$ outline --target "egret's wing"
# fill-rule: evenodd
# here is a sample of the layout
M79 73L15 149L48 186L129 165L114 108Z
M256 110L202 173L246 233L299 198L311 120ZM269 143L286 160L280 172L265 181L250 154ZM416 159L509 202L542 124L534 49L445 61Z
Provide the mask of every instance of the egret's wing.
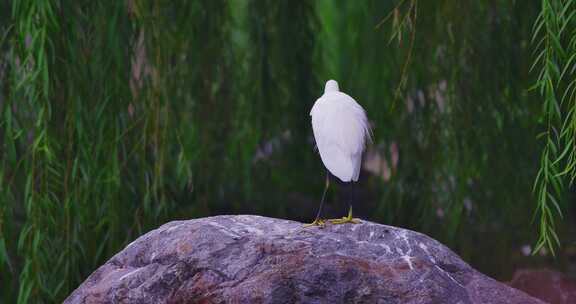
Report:
M359 173L361 162L361 155L364 148L366 136L369 134L369 127L365 113L361 106L356 103L352 98L345 94L338 92L339 93L326 94L316 102L311 112L314 135L322 160L331 173L337 176L344 181L357 180Z
M311 112L313 129L316 141L323 140L327 140L336 144L341 148L343 152L349 155L360 153L363 151L366 138L370 136L370 129L365 112L362 107L346 94L339 93L334 96L322 97L314 106Z
M354 169L352 160L344 154L338 146L334 144L329 143L319 144L319 151L322 161L325 166L333 175L337 177L344 182L350 182L354 176L355 169Z

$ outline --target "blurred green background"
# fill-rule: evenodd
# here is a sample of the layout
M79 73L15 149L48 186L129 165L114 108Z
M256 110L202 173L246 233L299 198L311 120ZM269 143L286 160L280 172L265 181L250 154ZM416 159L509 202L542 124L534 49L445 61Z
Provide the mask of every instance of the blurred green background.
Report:
M304 221L313 220L324 184L324 168L314 147L309 112L328 79L334 79L365 108L374 131L374 143L366 152L355 211L361 218L421 231L448 245L474 267L500 280L509 280L515 269L545 265L575 274L574 190L566 187L556 199L565 217L555 225L561 245L553 259L546 245L536 256L529 255L538 239L541 216L533 186L546 142L536 137L546 128L546 110L541 91L529 90L539 79L540 64L530 71L543 45L531 41L540 15L549 1L373 0L352 1L336 0L298 1L281 0L63 1L3 0L0 5L0 303L49 303L62 301L90 273L136 237L168 221L222 214L246 213ZM327 216L343 216L348 208L336 186L328 195Z

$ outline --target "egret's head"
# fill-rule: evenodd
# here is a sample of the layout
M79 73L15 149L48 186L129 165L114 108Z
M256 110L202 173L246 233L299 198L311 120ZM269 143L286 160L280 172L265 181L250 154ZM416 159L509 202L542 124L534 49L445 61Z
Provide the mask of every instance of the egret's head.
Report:
M334 80L329 80L326 82L325 89L325 94L326 92L335 91L339 91L339 87L337 82Z

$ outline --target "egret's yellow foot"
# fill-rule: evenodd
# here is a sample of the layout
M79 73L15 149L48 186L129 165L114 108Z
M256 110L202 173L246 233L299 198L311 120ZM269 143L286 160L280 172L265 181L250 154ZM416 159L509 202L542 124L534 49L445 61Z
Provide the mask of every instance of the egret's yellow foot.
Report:
M350 207L348 215L349 216L343 217L340 219L333 219L329 220L330 223L335 224L343 224L348 223L359 224L360 222L360 220L356 219L353 218L352 213L352 207Z
M313 226L317 226L322 228L325 227L326 223L327 222L323 219L316 218L312 223L306 224L302 226L305 228L311 227Z

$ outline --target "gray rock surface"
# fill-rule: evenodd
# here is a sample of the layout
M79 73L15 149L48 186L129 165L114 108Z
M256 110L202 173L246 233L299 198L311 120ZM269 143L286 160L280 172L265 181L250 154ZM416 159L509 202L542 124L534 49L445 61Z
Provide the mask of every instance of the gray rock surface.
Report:
M576 279L567 276L560 272L548 269L522 269L515 271L513 278L509 285L525 292L533 296L546 301L551 304L572 304L576 303Z
M85 303L412 303L519 303L526 304L542 302L504 284L498 282L474 270L449 249L438 242L420 233L364 221L360 224L330 225L322 229L317 227L303 228L301 223L257 216L240 215L236 216L220 216L168 223L140 237L98 269L65 300L66 304Z

